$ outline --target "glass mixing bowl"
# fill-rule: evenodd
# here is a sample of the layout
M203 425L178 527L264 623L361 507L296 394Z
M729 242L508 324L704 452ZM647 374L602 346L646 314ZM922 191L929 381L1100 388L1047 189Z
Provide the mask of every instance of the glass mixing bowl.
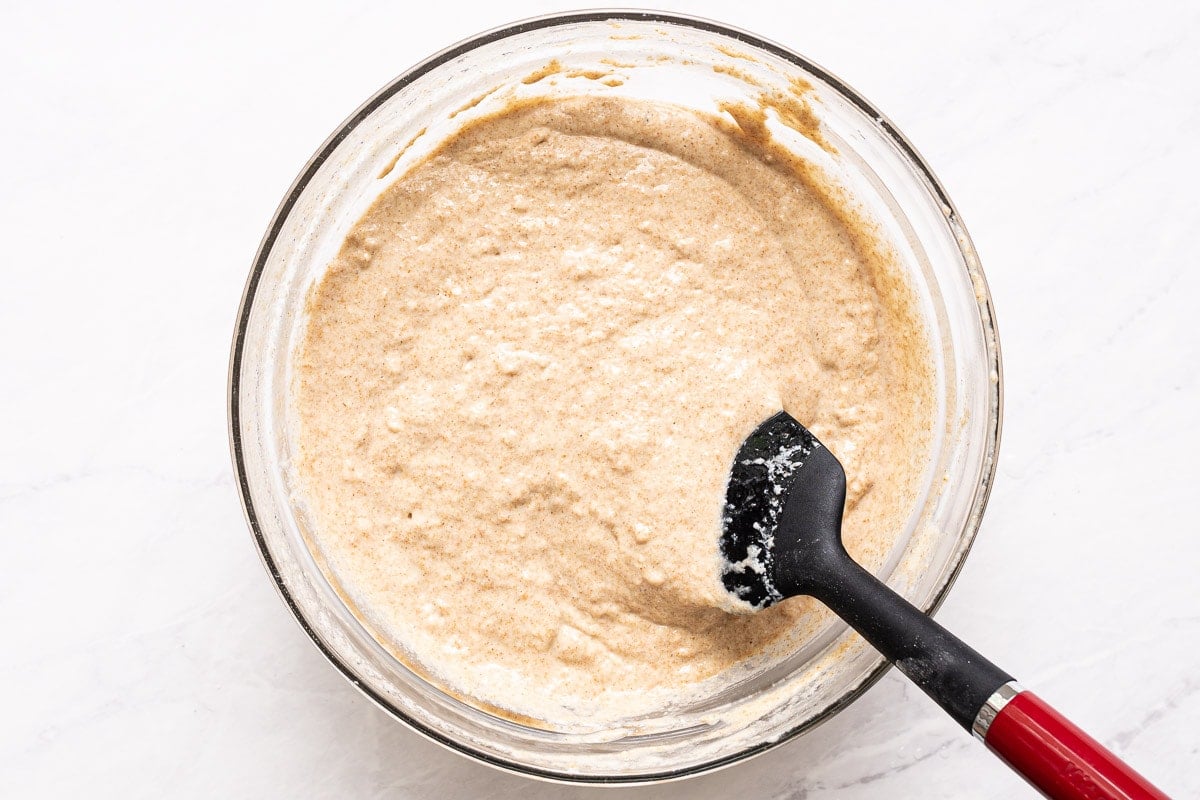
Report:
M359 108L320 148L289 190L260 245L239 311L230 369L229 420L233 457L245 513L265 564L287 605L320 650L355 686L390 714L430 738L481 761L527 775L573 782L634 783L673 779L714 769L753 756L819 724L863 693L887 667L881 657L837 619L779 664L697 704L583 732L554 730L498 716L430 682L382 647L341 599L307 544L303 511L293 479L288 400L293 349L303 330L305 292L327 267L350 226L387 185L461 123L518 97L596 93L663 100L717 114L720 100L753 104L764 93L802 90L813 115L792 128L772 112L768 122L776 139L817 165L873 218L911 278L930 336L936 376L937 415L923 487L905 531L881 570L891 586L923 610L937 607L960 568L977 531L994 475L1001 418L1000 359L992 306L973 247L947 195L916 151L884 116L843 82L791 50L714 22L657 12L599 11L548 16L484 33L433 56L397 78Z

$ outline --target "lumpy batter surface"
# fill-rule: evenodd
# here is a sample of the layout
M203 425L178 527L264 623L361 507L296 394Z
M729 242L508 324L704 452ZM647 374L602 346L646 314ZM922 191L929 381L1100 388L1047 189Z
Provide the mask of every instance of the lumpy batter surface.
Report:
M877 565L905 525L924 461L929 415L925 337L889 260L806 173L730 123L677 107L630 100L577 98L522 106L472 123L390 186L354 227L335 261L308 297L309 322L297 357L292 406L299 452L297 472L309 515L311 539L341 592L382 641L440 684L481 703L555 723L645 713L734 674L741 664L787 650L814 613L803 599L748 616L720 584L718 540L727 472L740 442L759 423L782 407L807 424L845 464L850 481L846 536L853 553Z

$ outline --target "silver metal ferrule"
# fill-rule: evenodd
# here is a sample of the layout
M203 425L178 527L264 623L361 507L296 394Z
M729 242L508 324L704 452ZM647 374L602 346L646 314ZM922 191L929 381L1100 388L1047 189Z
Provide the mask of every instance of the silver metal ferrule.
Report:
M984 742L991 724L994 719L1013 698L1025 690L1017 681L1010 681L999 688L992 694L979 710L972 725L972 735L980 741Z

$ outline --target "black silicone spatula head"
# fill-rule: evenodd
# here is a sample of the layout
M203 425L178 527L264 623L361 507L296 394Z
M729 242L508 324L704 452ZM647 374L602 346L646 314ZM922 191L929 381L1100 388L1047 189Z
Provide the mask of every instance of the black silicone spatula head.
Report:
M721 548L724 559L722 580L728 591L756 608L763 608L789 596L811 593L820 569L809 561L841 552L841 531L847 479L841 463L818 441L814 435L786 412L780 412L758 426L740 447L732 467L726 493Z

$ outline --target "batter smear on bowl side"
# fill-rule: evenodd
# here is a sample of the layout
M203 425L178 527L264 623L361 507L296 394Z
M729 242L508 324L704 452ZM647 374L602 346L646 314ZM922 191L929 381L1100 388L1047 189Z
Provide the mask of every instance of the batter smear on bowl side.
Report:
M436 683L481 705L563 726L628 717L713 691L748 668L781 657L810 631L819 612L801 598L749 616L721 585L719 543L725 486L733 456L748 433L781 408L803 421L845 464L850 488L844 531L851 552L868 565L879 564L903 530L922 478L933 411L929 347L909 286L867 225L802 165L729 120L674 106L616 98L573 98L517 105L469 124L388 187L350 231L337 258L309 294L307 327L297 353L290 412L298 448L296 475L307 513L310 540L331 580L381 642Z

